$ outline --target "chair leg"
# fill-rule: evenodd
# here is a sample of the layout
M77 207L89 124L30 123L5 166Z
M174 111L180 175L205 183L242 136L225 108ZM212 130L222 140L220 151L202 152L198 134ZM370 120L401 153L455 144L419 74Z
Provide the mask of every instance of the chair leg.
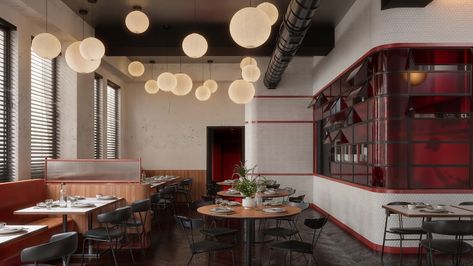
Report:
M84 258L85 248L86 238L83 239L82 248L81 262L81 266L83 265Z
M268 266L271 265L271 258L272 252L272 248L270 248L269 251Z
M400 235L400 265L402 265L403 255L403 235Z
M108 241L110 246L111 251L115 266L119 266L118 265L116 257L115 252L113 245L113 241L111 240Z
M313 253L311 255L314 262L316 266L318 266L318 263L316 258Z
M194 253L192 253L192 254L188 261L186 265L189 265L191 262L194 256Z
M383 261L384 255L385 246L387 230L388 217L386 214L385 223L384 230L383 241L381 255L381 261Z
M232 261L232 266L233 266L237 265L235 263L235 258L233 249L231 249Z

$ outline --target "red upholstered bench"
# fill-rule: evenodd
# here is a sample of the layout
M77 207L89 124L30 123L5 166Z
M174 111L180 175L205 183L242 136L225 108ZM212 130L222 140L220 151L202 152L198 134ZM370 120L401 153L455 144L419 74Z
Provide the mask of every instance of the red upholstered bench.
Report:
M20 253L23 248L47 242L51 235L62 232L62 217L50 217L43 215L16 215L12 213L16 210L34 205L39 202L45 200L47 196L46 185L43 179L32 179L23 181L0 183L0 221L10 224L16 224L20 225L25 224L48 225L48 229L43 231L4 245L0 245L0 266L20 265ZM69 218L68 223L68 228L74 229L73 221Z

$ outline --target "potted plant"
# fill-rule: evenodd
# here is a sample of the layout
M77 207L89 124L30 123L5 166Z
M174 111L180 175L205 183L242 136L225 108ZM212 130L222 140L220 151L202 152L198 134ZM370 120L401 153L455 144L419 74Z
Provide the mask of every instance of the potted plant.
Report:
M245 208L250 208L255 207L255 202L254 198L253 198L257 191L258 185L257 179L253 176L253 172L256 167L256 164L253 168L248 168L243 162L239 162L241 163L234 166L234 175L240 176L235 186L236 189L245 197L242 201L242 206Z

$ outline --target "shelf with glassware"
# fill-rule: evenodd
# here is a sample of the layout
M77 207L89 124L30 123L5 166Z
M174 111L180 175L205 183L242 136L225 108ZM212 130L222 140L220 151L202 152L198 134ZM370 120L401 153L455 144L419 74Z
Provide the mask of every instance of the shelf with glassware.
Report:
M404 49L386 49L369 55L320 92L313 101L316 140L315 145L321 149L317 154L317 173L366 186L392 188L453 188L458 189L471 188L473 183L470 169L472 160L472 139L471 100L472 54L471 49L424 48L420 49L402 48Z

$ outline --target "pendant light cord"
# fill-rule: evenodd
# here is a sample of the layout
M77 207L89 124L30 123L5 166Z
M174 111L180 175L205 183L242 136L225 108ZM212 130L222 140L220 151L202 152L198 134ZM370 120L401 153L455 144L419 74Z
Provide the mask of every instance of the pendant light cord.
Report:
M207 63L209 64L209 75L210 79L212 79L211 70L211 62Z
M182 56L179 56L179 73L182 73L182 61L181 60Z
M202 81L204 84L204 60L202 56Z
M45 13L46 17L45 26L46 32L48 32L48 0L45 0Z

